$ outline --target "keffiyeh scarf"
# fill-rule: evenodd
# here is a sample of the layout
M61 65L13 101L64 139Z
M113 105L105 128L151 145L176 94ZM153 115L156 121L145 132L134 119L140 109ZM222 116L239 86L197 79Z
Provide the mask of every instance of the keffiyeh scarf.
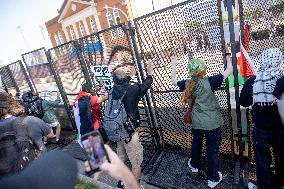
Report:
M282 70L281 66L283 59L282 52L277 48L271 48L262 52L261 57L260 69L258 71L256 75L256 78L253 87L253 104L257 103L258 104L262 106L271 106L275 104L277 99L275 98L273 94L274 88L278 79L284 75L283 68Z

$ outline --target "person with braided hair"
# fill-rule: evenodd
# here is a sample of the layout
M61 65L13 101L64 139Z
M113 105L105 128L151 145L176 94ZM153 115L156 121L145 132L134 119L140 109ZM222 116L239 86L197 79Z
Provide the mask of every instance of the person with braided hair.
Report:
M220 87L222 83L233 71L230 54L227 47L226 55L227 63L227 68L221 73L210 77L206 77L207 66L203 60L199 59L193 59L189 61L188 66L189 79L185 80L177 81L176 72L176 65L177 61L176 57L172 57L172 67L171 80L173 85L178 86L183 93L181 100L182 106L190 105L194 101L192 112L192 131L193 137L191 153L191 157L188 162L189 167L193 173L198 173L201 167L203 138L206 137L206 160L208 184L209 188L213 188L219 184L222 179L222 175L219 171L218 152L221 139L221 130L220 128L223 124L223 120L218 101L214 93Z

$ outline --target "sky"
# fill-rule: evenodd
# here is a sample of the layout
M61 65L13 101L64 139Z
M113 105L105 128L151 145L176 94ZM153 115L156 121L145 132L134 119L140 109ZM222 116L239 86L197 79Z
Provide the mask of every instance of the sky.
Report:
M21 59L21 54L43 47L47 49L52 47L45 27L45 22L53 18L58 15L57 11L61 6L64 0L0 0L0 24L1 28L0 33L0 65L6 65ZM25 44L22 36L20 32L17 28L19 25L27 42L28 48ZM44 34L46 41L46 43L44 39L40 28L40 24L44 29Z

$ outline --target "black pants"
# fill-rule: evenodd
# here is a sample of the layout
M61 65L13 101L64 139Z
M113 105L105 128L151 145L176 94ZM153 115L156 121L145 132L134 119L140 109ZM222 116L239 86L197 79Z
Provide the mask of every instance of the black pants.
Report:
M257 184L259 189L279 189L281 184L283 187L284 175L284 129L271 131L267 130L260 129L254 126L253 135L253 142L254 152L256 164ZM273 172L271 166L272 161L271 148L273 149L273 156L275 164L275 175Z
M218 172L219 168L219 159L218 157L219 147L221 139L221 130L222 129L219 128L212 130L206 130L192 129L193 137L191 156L191 164L194 168L201 169L202 153L202 146L204 135L206 139L206 156L207 176L208 180L214 181L218 181L219 180L219 176Z

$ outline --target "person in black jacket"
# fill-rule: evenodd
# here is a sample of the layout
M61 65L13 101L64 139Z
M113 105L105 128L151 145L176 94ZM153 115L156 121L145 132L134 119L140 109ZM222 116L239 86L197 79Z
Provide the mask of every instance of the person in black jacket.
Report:
M280 188L280 183L283 178L284 171L280 163L283 159L280 158L280 154L283 149L283 144L279 143L280 139L284 137L284 127L281 121L277 106L277 100L273 93L278 79L283 77L284 73L281 65L283 61L283 57L279 48L272 48L263 51L261 57L260 68L255 76L246 81L241 92L240 99L240 104L245 107L248 107L252 105L252 118L254 123L253 134L253 145L255 154L257 183L259 189L276 189ZM273 153L275 164L275 176L272 172L271 168L272 158L270 149L273 148Z
M138 107L139 100L146 94L151 85L153 81L152 75L153 71L153 66L150 62L147 66L147 71L148 75L144 81L140 84L130 84L131 77L127 75L125 71L121 67L113 72L113 77L114 85L113 89L112 96L114 100L121 98L125 94L123 101L126 112L135 129L140 126L140 117ZM117 142L117 153L123 162L127 155L132 165L132 171L136 179L139 180L141 173L141 165L143 158L143 147L139 141L139 137L136 131L132 136L130 140L126 140ZM123 188L121 182L118 183L118 188ZM130 75L133 75L134 68L132 68Z

